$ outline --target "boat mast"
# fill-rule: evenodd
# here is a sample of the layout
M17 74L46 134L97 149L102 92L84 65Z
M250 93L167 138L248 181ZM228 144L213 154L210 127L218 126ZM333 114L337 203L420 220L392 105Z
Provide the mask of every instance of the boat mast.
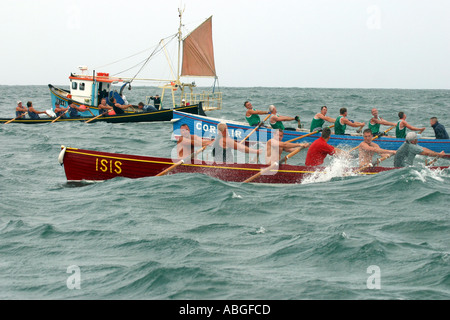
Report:
M181 55L181 51L182 33L182 16L184 12L184 9L178 8L179 13L179 17L180 21L178 32L178 60L177 79L177 84L180 84L180 71Z

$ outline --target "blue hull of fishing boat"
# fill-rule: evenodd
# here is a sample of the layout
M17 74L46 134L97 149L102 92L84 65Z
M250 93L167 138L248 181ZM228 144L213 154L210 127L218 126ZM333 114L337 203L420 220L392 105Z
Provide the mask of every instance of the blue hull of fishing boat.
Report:
M255 128L250 126L236 122L200 116L174 111L173 116L173 138L177 138L180 134L180 126L185 123L189 126L191 133L206 138L215 139L217 132L217 124L224 121L228 127L228 135L238 141L244 139ZM332 135L328 143L332 145L347 148L352 148L358 146L363 140L362 135ZM418 143L420 145L436 152L444 151L446 154L450 153L450 140L445 140L430 138L421 138ZM382 149L397 150L403 144L404 139L381 137L375 141ZM260 128L247 139L253 141L265 142L271 138L274 130L269 128ZM284 133L283 141L287 141L307 134L310 132L305 132L285 130ZM296 141L301 142L313 142L321 135L318 133Z

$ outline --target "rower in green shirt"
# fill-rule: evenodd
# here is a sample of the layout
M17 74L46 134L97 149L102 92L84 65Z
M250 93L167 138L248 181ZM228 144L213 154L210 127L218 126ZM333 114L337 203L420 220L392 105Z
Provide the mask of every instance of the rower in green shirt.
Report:
M269 122L272 128L275 129L285 130L284 126L283 121L295 121L300 122L300 118L298 116L294 117L282 116L278 115L277 112L276 107L272 104L269 108L269 113L270 111L271 115ZM297 129L292 129L288 128L288 130L295 130Z
M345 131L347 126L348 125L352 127L360 127L359 131L360 130L365 126L365 123L361 122L355 122L348 119L347 120L347 115L348 113L346 108L341 108L340 111L340 116L336 118L335 125L335 134L338 135L345 135Z
M248 101L247 100L244 104L245 108L247 109L245 117L248 122L250 126L257 126L261 121L259 115L265 114L269 114L269 112L264 111L260 111L253 108L252 104Z
M378 111L375 107L371 110L372 116L373 116L369 122L368 126L371 130L374 136L379 136L381 132L380 131L380 127L381 125L392 126L390 127L396 126L396 124L385 120L381 117L379 116Z
M310 132L317 131L318 128L322 129L323 125L325 122L326 121L332 123L333 123L337 120L336 119L326 116L327 112L327 107L322 105L320 113L317 113L313 118L311 122L310 131Z
M406 128L407 128L413 131L419 131L420 135L426 128L425 127L421 128L418 128L413 126L406 122L406 114L403 112L399 112L398 115L400 120L398 122L396 126L396 138L402 138L402 139L406 138Z

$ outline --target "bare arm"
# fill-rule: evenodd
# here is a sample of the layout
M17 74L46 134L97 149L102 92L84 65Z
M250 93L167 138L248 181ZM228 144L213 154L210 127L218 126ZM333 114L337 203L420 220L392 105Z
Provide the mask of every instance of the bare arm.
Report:
M293 117L283 116L279 116L273 115L275 116L272 116L271 120L273 119L275 122L280 121L292 121L296 119Z
M257 110L253 110L254 109L250 110L246 110L248 111L246 113L247 117L251 115L256 114L260 115L269 114L269 112Z
M346 118L343 118L343 123L352 127L361 127L365 126L365 123L363 122L352 122Z
M413 131L419 131L421 133L426 129L425 127L421 128L418 128L411 125L405 121L402 121L403 125L407 128Z
M441 157L445 155L445 152L443 151L439 152L441 153L435 152L427 148L423 147L422 146L423 150L420 154L422 155L438 157Z
M326 116L325 116L320 113L316 115L318 116L317 117L328 122L334 123L336 120L336 119Z

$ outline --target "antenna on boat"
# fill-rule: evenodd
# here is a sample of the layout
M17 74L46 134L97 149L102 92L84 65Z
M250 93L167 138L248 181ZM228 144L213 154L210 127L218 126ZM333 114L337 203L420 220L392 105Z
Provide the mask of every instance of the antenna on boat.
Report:
M179 8L178 9L180 22L178 32L178 59L177 78L177 84L181 83L180 82L180 71L181 51L182 33L182 28L183 26L182 21L182 17L185 10L185 6L183 9Z

